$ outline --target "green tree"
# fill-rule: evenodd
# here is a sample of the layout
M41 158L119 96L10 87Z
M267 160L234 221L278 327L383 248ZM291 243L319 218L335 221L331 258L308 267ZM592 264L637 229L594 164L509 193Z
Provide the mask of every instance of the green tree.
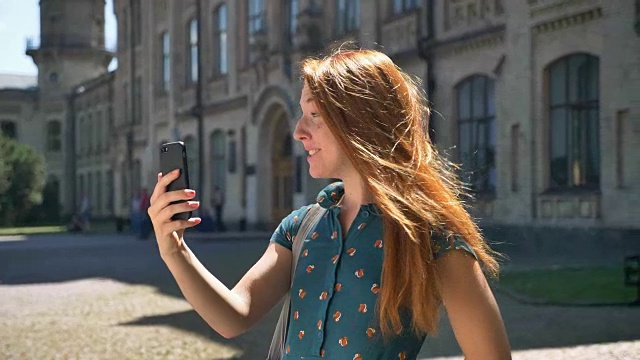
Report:
M0 135L0 224L7 226L13 225L25 219L31 208L42 203L42 193L45 182L45 165L44 161L38 152L30 146Z

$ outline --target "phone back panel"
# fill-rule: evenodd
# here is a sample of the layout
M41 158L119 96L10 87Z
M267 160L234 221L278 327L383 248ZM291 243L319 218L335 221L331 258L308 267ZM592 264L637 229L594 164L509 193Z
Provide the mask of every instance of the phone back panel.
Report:
M179 177L167 186L167 192L186 189L190 188L188 173L188 166L186 148L183 142L180 141L163 144L160 146L160 166L162 174L165 175L174 170L179 168L180 172ZM176 214L171 218L174 220L181 219L185 220L190 218L192 214L191 211ZM171 203L171 204L182 203L187 200L180 200Z

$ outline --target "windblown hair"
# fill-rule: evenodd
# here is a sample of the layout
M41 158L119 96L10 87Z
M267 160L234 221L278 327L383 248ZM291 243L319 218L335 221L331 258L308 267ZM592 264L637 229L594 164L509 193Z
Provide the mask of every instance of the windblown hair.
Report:
M382 332L386 338L403 331L402 314L408 310L412 319L411 329L418 334L434 334L437 329L439 307L441 303L439 275L435 266L433 236L452 234L462 237L476 253L485 271L495 276L499 267L494 253L483 239L478 227L464 207L461 198L464 188L453 171L454 167L438 154L429 138L427 127L430 111L424 94L417 82L403 72L383 53L372 50L339 50L322 59L305 59L301 65L302 80L309 88L315 99L321 115L374 197L383 219L384 257L380 295L376 306Z

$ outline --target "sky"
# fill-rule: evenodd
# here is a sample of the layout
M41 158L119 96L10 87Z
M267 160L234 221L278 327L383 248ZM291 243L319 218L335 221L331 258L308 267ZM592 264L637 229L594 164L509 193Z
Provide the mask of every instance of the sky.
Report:
M40 27L39 4L39 0L0 0L0 73L7 74L37 75L37 68L30 57L25 54L27 38L39 38ZM106 0L105 15L105 43L108 49L115 49L117 35L115 17L113 14L113 0Z

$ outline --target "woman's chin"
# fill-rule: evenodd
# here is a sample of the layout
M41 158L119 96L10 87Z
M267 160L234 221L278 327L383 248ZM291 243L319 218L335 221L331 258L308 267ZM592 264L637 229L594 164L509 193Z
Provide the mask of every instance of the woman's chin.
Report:
M314 173L316 172L310 171L309 174L312 178L317 179L324 178L318 174Z
M317 179L327 178L326 174L325 174L321 171L319 169L315 169L312 167L310 167L309 172L309 174L312 178Z

